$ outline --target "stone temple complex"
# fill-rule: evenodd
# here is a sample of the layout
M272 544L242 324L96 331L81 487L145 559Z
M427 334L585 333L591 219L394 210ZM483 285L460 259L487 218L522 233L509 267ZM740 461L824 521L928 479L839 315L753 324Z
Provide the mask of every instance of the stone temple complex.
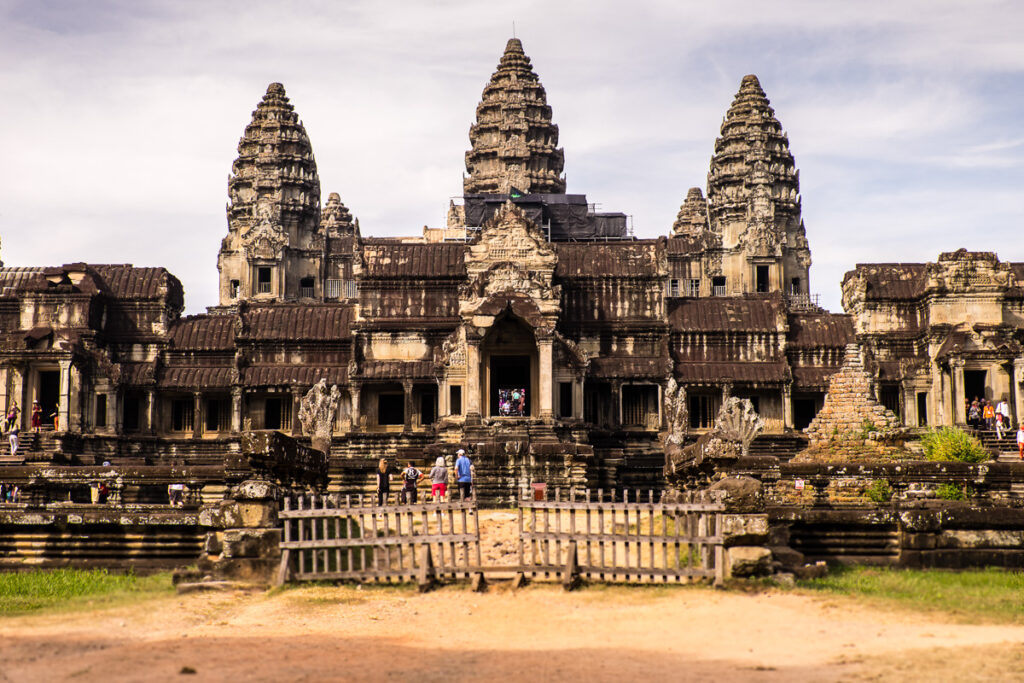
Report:
M0 269L0 406L20 405L22 428L28 430L32 401L40 401L46 427L27 453L79 463L205 464L237 448L244 424L302 438L299 401L321 378L341 391L330 454L332 471L382 456L423 461L465 446L476 458L481 495L504 500L530 480L589 486L662 486L665 388L677 385L691 436L708 429L728 397L748 398L766 425L751 449L782 453L799 448L850 348L861 354L876 400L909 427L963 423L965 396L1008 400L1015 417L1024 413L1024 263L1002 263L993 253L942 253L934 263L857 265L843 280L843 315L818 308L810 284L811 249L801 216L799 176L787 137L756 76L744 76L715 140L706 187L686 191L676 220L656 239L634 239L624 213L596 212L585 195L566 193L565 158L544 89L518 39L511 39L483 92L470 130L462 201L449 203L447 224L407 238L372 238L334 191L324 201L311 141L282 84L272 83L245 125L228 181L227 231L218 254L219 302L202 315L184 316L182 284L164 268L85 263Z

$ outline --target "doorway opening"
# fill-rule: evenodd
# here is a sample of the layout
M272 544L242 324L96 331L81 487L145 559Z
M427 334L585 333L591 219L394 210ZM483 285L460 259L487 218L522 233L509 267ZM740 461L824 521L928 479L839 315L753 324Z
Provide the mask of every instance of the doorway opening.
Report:
M986 393L986 383L987 371L983 370L965 370L964 373L965 396L968 401L972 401L978 399L987 398Z
M53 427L55 418L58 411L59 395L60 374L59 370L39 371L39 401L42 412L42 423L44 426Z
M761 293L767 293L769 290L769 266L765 265L756 266L756 292Z
M490 413L493 416L522 417L531 415L530 366L530 357L526 355L490 356Z

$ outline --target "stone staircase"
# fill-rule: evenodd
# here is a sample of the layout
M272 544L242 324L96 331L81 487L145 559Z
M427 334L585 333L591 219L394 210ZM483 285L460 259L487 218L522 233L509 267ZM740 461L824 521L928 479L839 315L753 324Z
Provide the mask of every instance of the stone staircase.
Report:
M1003 438L999 439L995 430L977 429L972 429L967 430L978 438L986 449L995 456L999 462L1020 462L1016 440L1016 430L1003 431Z
M750 446L749 456L773 456L784 462L789 460L799 452L807 448L808 440L804 435L795 434L763 434L756 437Z
M844 564L894 564L898 559L900 551L899 533L897 529L887 526L870 526L830 524L795 524L790 530L790 546L803 554L808 562L823 561Z

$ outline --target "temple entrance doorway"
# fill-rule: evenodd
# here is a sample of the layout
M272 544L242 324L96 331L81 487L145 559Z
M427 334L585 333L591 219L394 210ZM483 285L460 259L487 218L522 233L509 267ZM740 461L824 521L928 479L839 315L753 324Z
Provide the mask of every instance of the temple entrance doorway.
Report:
M507 355L496 356L492 355L490 359L490 403L492 416L513 417L529 416L532 398L530 370L530 357L526 355Z
M54 425L54 415L57 413L59 401L59 390L60 374L59 370L45 370L39 372L39 401L42 412L42 424L51 427Z
M965 370L964 373L965 396L968 401L972 401L975 399L992 398L986 395L986 385L987 371L983 370Z
M525 417L537 414L538 406L535 395L538 382L537 348L532 329L517 317L507 315L494 324L482 343L483 361L482 366L486 373L484 388L487 404L485 414L494 417Z

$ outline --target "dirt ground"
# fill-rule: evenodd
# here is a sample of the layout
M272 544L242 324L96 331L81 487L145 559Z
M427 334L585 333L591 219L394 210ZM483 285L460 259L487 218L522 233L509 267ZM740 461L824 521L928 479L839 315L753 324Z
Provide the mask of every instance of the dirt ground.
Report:
M1024 672L1024 627L952 624L914 614L869 610L844 599L825 599L786 593L743 594L700 587L642 588L591 588L569 594L554 586L536 584L517 591L496 584L484 595L453 586L423 595L401 588L307 587L269 593L225 593L170 596L103 610L0 619L0 681L125 681L486 680L754 680L1008 680Z

